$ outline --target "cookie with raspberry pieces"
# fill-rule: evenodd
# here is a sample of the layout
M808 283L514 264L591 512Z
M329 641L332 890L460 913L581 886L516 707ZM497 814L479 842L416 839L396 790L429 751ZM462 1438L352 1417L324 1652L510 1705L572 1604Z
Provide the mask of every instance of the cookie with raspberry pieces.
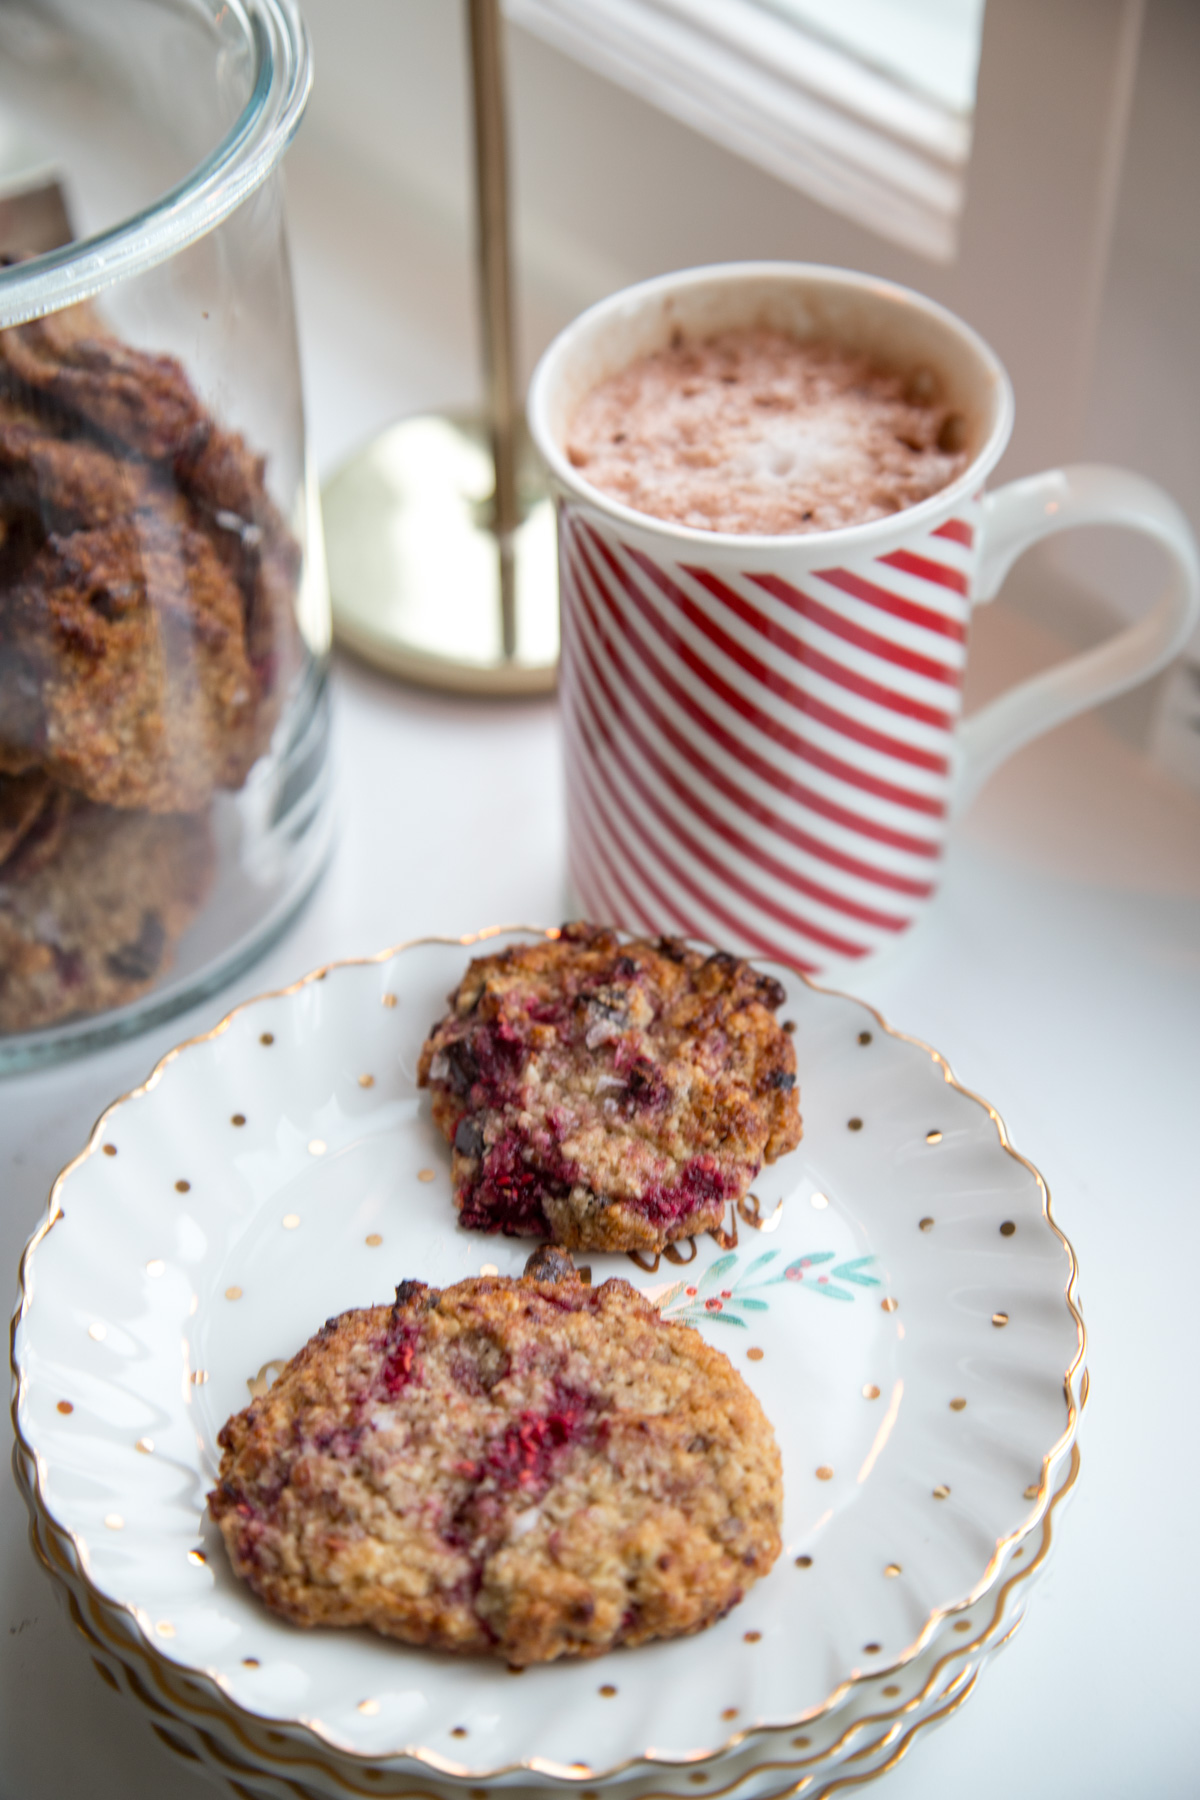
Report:
M455 1200L463 1226L507 1235L547 1236L571 1249L656 1252L672 1241L720 1226L728 1201L743 1198L763 1165L793 1149L802 1137L793 1045L773 1014L785 997L779 981L725 952L697 950L676 939L625 940L603 927L572 923L557 935L473 960L422 1049L417 1079L432 1090L433 1119L451 1144Z
M760 1405L726 1359L689 1326L664 1321L654 1306L623 1279L587 1287L562 1252L532 1260L525 1278L470 1278L441 1291L412 1280L399 1284L394 1305L351 1311L331 1320L295 1357L271 1389L221 1429L221 1477L208 1499L235 1571L271 1609L300 1625L365 1626L413 1645L501 1656L516 1667L692 1633L719 1620L771 1566L781 1549L782 1476L779 1449Z

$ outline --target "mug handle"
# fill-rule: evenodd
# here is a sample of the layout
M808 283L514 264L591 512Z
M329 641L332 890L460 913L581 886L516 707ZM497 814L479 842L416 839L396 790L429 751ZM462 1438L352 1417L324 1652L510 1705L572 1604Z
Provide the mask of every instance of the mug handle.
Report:
M982 551L975 603L992 601L1015 560L1039 539L1066 528L1090 524L1121 525L1148 535L1163 547L1172 566L1167 586L1148 616L1099 645L1021 683L962 722L953 809L960 812L1004 759L1044 731L1148 678L1168 663L1186 641L1200 614L1200 562L1194 537L1184 513L1165 492L1144 478L1119 469L1095 465L1076 465L1017 480L983 497Z

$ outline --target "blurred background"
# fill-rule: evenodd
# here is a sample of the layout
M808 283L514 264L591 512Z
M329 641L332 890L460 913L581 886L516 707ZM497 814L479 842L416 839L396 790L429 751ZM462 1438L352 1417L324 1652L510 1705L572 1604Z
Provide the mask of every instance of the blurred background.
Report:
M1114 461L1142 471L1174 493L1200 531L1200 246L1193 179L1200 161L1200 7L1188 0L692 0L507 0L513 202L522 376L552 335L585 305L620 286L672 268L743 257L815 260L879 272L944 300L991 340L1011 370L1019 421L1000 479L1069 459ZM313 103L286 172L303 339L322 348L306 369L309 415L323 477L359 442L400 413L478 398L465 9L433 0L305 0L318 71ZM1023 623L988 656L988 612L980 613L972 674L978 700L1020 672L1102 637L1121 613L1137 616L1158 584L1155 552L1128 533L1073 533L1023 560L1005 593ZM1108 707L1107 724L1173 774L1200 787L1200 641L1170 671Z

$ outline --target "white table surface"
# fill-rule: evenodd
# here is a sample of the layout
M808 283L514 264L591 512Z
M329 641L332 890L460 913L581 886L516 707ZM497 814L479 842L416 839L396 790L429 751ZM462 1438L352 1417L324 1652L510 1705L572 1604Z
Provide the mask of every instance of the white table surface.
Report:
M1200 1266L1200 1182L1195 1146L1200 1078L1200 798L1170 784L1095 716L1064 728L1008 764L960 826L936 908L893 963L861 976L856 988L897 1025L928 1040L1004 1114L1015 1142L1048 1176L1057 1218L1079 1252L1092 1381L1080 1483L1024 1626L950 1723L921 1740L878 1791L894 1800L1064 1796L1195 1796L1200 1790L1196 1728L1200 1563L1195 1544L1200 1465L1194 1359L1196 1302L1187 1288ZM555 922L563 909L563 834L557 712L553 703L487 704L424 696L341 660L334 674L340 835L333 864L307 910L265 960L226 993L135 1041L57 1070L0 1082L0 1263L12 1292L20 1249L40 1218L50 1183L109 1099L136 1084L170 1044L211 1024L240 997L289 981L312 965L428 932L458 933L501 921ZM27 1544L25 1509L10 1482L0 1484L0 1789L5 1800L195 1800L213 1790L160 1747L145 1721L102 1684ZM303 192L293 214L316 442L326 465L358 436L441 381L448 400L467 385L435 335L392 343L380 304L342 290L328 260L314 256ZM971 682L977 699L1055 647L1002 604L979 617Z

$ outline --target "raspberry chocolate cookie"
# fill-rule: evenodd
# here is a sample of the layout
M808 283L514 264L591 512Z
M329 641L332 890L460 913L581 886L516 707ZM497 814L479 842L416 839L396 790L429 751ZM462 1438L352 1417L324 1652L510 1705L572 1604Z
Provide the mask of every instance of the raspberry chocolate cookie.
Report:
M778 981L720 950L707 955L673 939L622 941L611 930L575 923L551 938L474 960L421 1051L418 1080L433 1091L433 1118L451 1145L455 1199L463 1226L515 1236L548 1236L571 1249L660 1251L670 1241L720 1226L728 1200L744 1197L761 1167L797 1146L801 1132L793 1046L773 1015L785 996Z
M301 1625L365 1626L408 1643L459 1652L492 1652L516 1667L696 1632L720 1619L770 1567L781 1549L782 1465L771 1428L758 1403L726 1359L688 1326L664 1322L653 1305L622 1279L590 1289L559 1250L531 1257L524 1279L467 1279L441 1291L410 1280L397 1287L395 1304L349 1312L331 1320L295 1357L270 1391L222 1427L220 1481L208 1498L235 1570L273 1610Z

